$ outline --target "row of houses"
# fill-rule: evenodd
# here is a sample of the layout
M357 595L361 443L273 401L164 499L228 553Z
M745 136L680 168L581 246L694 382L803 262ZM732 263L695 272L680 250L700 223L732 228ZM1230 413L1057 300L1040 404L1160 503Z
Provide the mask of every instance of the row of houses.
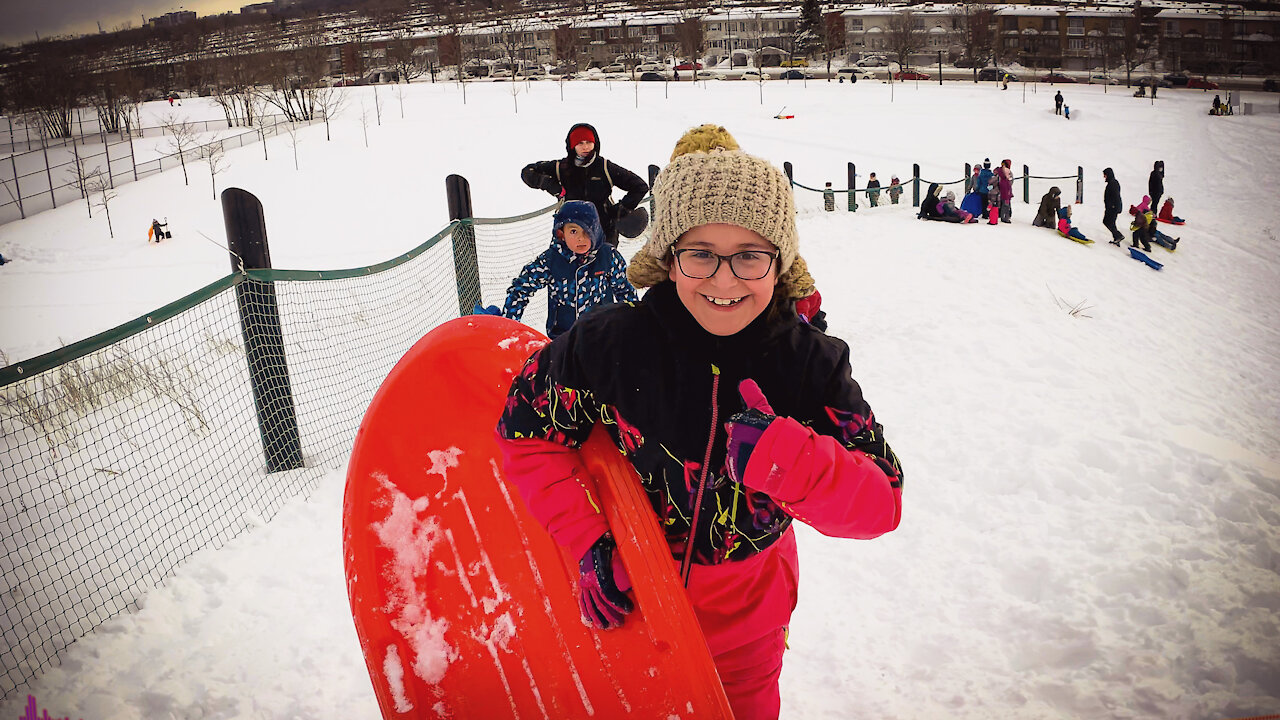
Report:
M991 5L976 14L972 6L931 3L864 5L824 14L826 54L852 62L868 54L893 55L904 45L903 34L910 35L908 63L914 65L961 59L973 47L988 48L976 61L1016 62L1032 67L1080 70L1118 66L1123 56L1133 62L1149 62L1165 69L1225 74L1246 67L1253 73L1274 72L1280 65L1280 12L1246 10L1239 6L1139 0L1131 4L1095 2L1076 6ZM530 64L561 64L572 59L578 66L690 57L689 47L701 48L703 62L716 63L728 58L736 65L757 62L763 47L793 52L801 20L799 10L756 8L714 10L694 17L687 12L620 13L566 22L549 17L469 27L456 34L470 59L516 60ZM430 32L411 38L424 62L449 65L455 57L444 46L450 33ZM387 44L375 40L362 49L334 54L343 72L354 62L375 67Z

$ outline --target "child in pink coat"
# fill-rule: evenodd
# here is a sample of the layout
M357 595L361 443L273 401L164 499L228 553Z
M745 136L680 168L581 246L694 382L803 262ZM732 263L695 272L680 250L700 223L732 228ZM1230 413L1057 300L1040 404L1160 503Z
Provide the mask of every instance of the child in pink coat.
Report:
M779 680L787 630L797 601L798 561L792 522L799 520L830 536L870 539L895 529L901 518L902 469L851 372L848 345L801 320L792 301L807 296L796 236L794 200L787 176L768 162L737 150L716 148L675 157L656 179L653 236L629 264L632 285L649 289L639 302L603 307L579 319L568 331L534 354L514 380L497 430L507 475L533 514L580 565L579 598L584 620L603 630L622 625L631 609L630 578L614 553L615 544L576 449L599 424L637 471L685 586L737 720L774 720L780 712Z

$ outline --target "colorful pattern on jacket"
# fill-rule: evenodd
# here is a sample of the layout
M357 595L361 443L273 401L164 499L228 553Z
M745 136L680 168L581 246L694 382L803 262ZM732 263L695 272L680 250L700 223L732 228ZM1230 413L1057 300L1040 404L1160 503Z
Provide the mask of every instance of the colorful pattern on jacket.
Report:
M677 298L673 284L667 282L650 289L640 303L610 306L582 318L570 331L532 356L513 382L497 432L506 439L537 438L577 448L600 422L637 471L675 559L681 561L692 531L693 563L710 564L746 559L773 545L787 530L793 517L768 495L730 480L726 468L726 420L744 408L737 388L742 379L755 379L779 416L788 417L841 443L845 449L864 452L887 474L893 487L900 487L902 471L850 372L848 346L802 322L790 307L762 315L746 329L730 337L715 337L703 331ZM691 529L708 446L712 449L698 528Z
M597 306L617 302L637 300L636 290L626 278L626 262L617 250L603 242L603 237L592 237L593 247L585 256L577 256L553 235L551 246L525 266L509 287L502 315L519 320L533 294L542 287L548 288L547 336L553 339L569 329L582 314Z

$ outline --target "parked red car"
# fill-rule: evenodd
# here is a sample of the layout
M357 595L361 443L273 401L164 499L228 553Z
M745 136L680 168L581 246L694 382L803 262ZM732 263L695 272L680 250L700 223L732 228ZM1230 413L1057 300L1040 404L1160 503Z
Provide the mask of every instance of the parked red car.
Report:
M1040 79L1041 82L1052 83L1073 83L1077 82L1074 78L1057 73L1048 73Z
M689 71L694 69L696 64L696 69L700 70L703 69L703 65L700 62L696 63L692 63L687 62L676 65L675 68L676 70L685 71Z
M905 70L894 73L894 79L899 81L904 80L929 80L931 76L926 73L909 70Z
M1219 90L1219 85L1215 82L1204 79L1192 77L1188 80L1186 88L1191 89Z

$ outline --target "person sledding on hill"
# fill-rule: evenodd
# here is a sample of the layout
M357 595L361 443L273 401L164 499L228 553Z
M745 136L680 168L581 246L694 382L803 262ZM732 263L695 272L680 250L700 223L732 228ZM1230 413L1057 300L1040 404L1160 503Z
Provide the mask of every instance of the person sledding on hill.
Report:
M1167 224L1180 225L1185 224L1185 220L1179 217L1175 216L1173 211L1174 205L1174 201L1172 197L1168 197L1165 201L1161 208L1158 216L1158 220Z
M598 309L579 320L569 331L535 353L515 377L496 431L507 475L536 519L571 557L581 558L578 592L585 620L602 630L623 625L632 607L629 574L617 559L610 528L595 499L595 481L584 469L576 451L598 423L635 468L664 534L737 720L773 720L780 715L779 679L792 611L797 604L798 562L793 522L798 519L830 537L872 538L896 529L901 519L903 471L851 372L849 346L803 322L791 308L798 248L794 200L787 176L768 162L737 150L685 153L671 161L654 182L655 212L651 238L630 263L629 275L637 286L650 288L639 302Z
M924 220L941 220L942 218L938 206L940 200L939 195L941 189L941 185L937 183L931 183L925 197L921 202L920 208L917 217Z
M1091 243L1092 241L1085 237L1080 230L1072 226L1071 221L1071 205L1059 209L1058 214L1057 230L1063 236L1082 243Z
M502 316L519 320L533 294L541 288L547 288L548 311L547 318L547 335L553 339L566 331L586 312L599 305L637 300L636 291L626 278L626 262L617 249L606 243L593 204L583 201L567 201L554 215L551 246L526 265L510 285L503 309L499 311L496 307L476 308L477 312Z
M977 222L972 214L957 207L955 203L955 195L953 191L948 191L939 201L938 210L942 220L950 222L957 222L962 223Z
M1130 207L1128 212L1136 218L1130 226L1135 230L1135 238L1140 228L1143 238L1144 248L1149 249L1149 242L1155 242L1171 252L1175 251L1180 238L1174 238L1158 230L1157 224L1149 196L1144 196L1142 201L1139 205Z
M158 243L162 240L170 237L169 233L166 231L167 223L162 223L154 218L148 232L148 242L154 242Z
M1054 185L1042 198L1036 215L1032 222L1033 226L1051 228L1055 225L1061 205L1060 200L1061 189Z
M639 235L647 224L647 210L636 208L649 190L647 183L636 174L600 156L600 140L595 128L584 122L571 127L566 137L566 158L531 163L522 169L521 178L529 187L543 190L556 197L566 200L585 200L595 205L606 240L611 245L617 246L619 231L630 238ZM627 193L616 205L610 197L615 185Z

